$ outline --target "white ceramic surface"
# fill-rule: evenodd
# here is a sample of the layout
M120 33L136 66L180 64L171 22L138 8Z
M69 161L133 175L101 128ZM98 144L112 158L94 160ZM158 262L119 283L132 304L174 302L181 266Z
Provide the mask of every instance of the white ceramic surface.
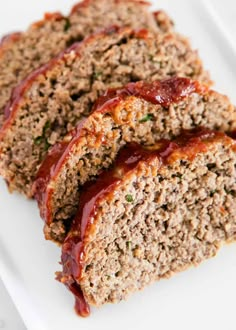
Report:
M60 250L51 243L43 240L42 225L36 205L33 201L28 201L16 194L10 195L7 191L4 182L0 179L0 275L18 310L29 330L65 330L84 329L88 330L149 329L175 329L188 330L211 329L218 330L222 329L235 330L236 262L236 244L223 248L217 257L204 263L199 267L179 274L170 280L164 280L149 287L143 291L132 296L127 302L123 302L117 305L107 305L100 309L93 309L91 317L87 319L83 319L76 316L73 310L73 298L65 288L54 280L54 272L60 269L58 263L60 254ZM234 38L236 27L235 21L236 13L236 2L228 0L223 1L215 0L153 0L154 8L165 8L175 21L177 30L189 36L194 47L198 48L206 66L210 71L215 82L218 90L229 95L236 104L236 44ZM45 10L61 10L66 13L74 1L70 0L48 0L34 1L0 0L0 35L10 31L25 29L30 22L39 19Z

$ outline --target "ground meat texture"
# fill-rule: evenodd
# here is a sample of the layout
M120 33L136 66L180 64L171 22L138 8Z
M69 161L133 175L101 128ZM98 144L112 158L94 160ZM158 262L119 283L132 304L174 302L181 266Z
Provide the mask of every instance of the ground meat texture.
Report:
M48 149L67 134L78 122L83 116L88 116L91 111L94 102L108 87L120 86L128 82L144 79L156 80L165 77L178 75L183 76L192 76L201 80L209 82L207 73L203 70L202 65L196 52L192 51L187 41L181 37L170 34L155 34L144 30L134 31L129 28L120 28L112 27L103 32L93 35L81 43L75 44L68 50L26 78L14 91L11 102L7 108L8 118L0 133L0 173L7 180L10 191L17 190L30 196L31 185L38 168Z
M135 145L129 146L121 151L115 163L111 169L99 175L95 183L87 184L81 196L78 212L73 222L73 226L62 247L62 260L63 271L58 275L58 279L70 288L76 283L86 302L91 305L100 306L106 303L113 303L125 299L132 293L159 279L167 278L191 266L195 266L204 260L214 256L222 244L236 239L236 142L224 134L205 130L194 130L173 141L161 141L149 151Z
M90 116L79 124L77 128L69 134L63 142L57 144L51 149L40 168L33 188L33 192L39 204L41 215L45 222L45 235L47 239L62 242L71 223L71 219L76 212L81 186L100 173L101 169L107 168L111 165L120 149L128 143L133 142L152 147L160 138L172 138L178 135L182 129L192 129L198 126L203 126L221 131L234 131L236 124L236 109L230 103L228 98L213 91L195 81L184 78L171 78L171 79L149 83L145 82L130 83L124 87L107 91L105 95L98 99L93 112Z
M74 7L71 13L68 17L64 17L60 13L50 14L46 14L44 20L33 24L29 28L26 32L14 34L5 38L4 39L0 48L0 126L4 118L3 109L10 97L13 86L14 87L33 70L46 63L60 52L72 44L73 42L81 40L98 29L106 27L114 24L122 26L130 26L136 29L145 28L158 32L172 31L172 25L171 20L164 12L160 12L153 14L147 10L148 4L141 1L129 0L85 0Z
M159 10L153 13L156 23L162 32L168 32L173 31L174 23L172 19L163 11L161 10Z

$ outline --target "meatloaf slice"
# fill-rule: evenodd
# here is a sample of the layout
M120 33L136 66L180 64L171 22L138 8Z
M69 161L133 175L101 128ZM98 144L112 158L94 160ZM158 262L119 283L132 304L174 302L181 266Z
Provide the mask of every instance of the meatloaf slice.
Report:
M46 63L60 52L76 41L80 41L85 37L99 29L115 24L122 26L130 26L134 28L147 28L156 32L161 31L165 32L172 30L172 24L170 19L165 13L161 12L153 16L148 10L148 3L143 1L135 0L85 0L74 7L71 13L67 18L58 13L52 14L46 14L44 20L31 25L27 31L20 34L15 39L15 34L11 37L5 38L0 48L0 126L4 118L3 112L5 104L9 100L12 88L14 87L33 70Z
M0 172L9 184L10 191L17 190L30 196L30 188L38 168L49 147L66 135L78 122L83 116L87 116L91 111L93 103L108 87L120 86L128 82L146 79L156 80L168 76L180 75L185 76L192 76L208 82L208 76L204 70L196 52L192 51L187 41L181 37L170 34L154 34L145 30L133 30L129 28L120 28L113 27L103 32L93 35L81 43L77 43L44 66L31 74L15 89L10 103L6 109L8 117L0 133Z
M236 110L230 103L227 97L221 95L194 81L184 78L172 78L167 80L150 83L141 82L131 83L120 89L114 89L110 90L98 100L93 113L85 120L60 143L56 144L49 152L38 173L34 186L34 194L39 204L41 215L46 223L45 232L46 238L62 242L70 224L70 220L75 213L79 196L79 187L87 181L98 174L102 168L106 168L110 166L120 149L129 142L134 142L149 146L153 145L161 138L171 138L178 135L182 129L191 129L197 126L203 126L213 129L224 131L234 131L236 124Z
M225 243L236 239L236 142L222 133L210 131L205 129L185 133L174 141L162 140L151 148L145 149L137 145L132 145L122 150L112 169L100 174L95 182L91 182L85 186L80 198L78 211L73 221L73 225L62 247L62 261L63 271L56 276L72 291L77 299L77 311L85 317L89 312L88 304L99 306L106 303L114 303L126 298L132 293L159 279L167 278L191 266L195 266L204 260L215 255L220 246Z

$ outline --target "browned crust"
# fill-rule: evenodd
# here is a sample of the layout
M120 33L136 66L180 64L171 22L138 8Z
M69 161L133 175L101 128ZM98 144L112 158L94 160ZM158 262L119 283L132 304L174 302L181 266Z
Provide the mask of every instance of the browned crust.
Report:
M31 27L40 27L44 25L46 23L44 22L51 21L59 21L66 18L66 17L61 14L60 12L56 12L50 13L46 12L44 15L43 19L35 22L31 24Z
M69 157L75 145L77 145L82 138L84 134L88 134L87 130L84 127L89 119L89 117L79 124L76 129L72 131L67 140L68 142L62 142L53 146L39 169L36 179L33 185L33 194L38 202L40 208L40 212L42 217L49 226L53 222L51 211L51 202L54 191L53 184L50 184L55 181L60 173L61 169L64 165ZM197 93L205 95L209 92L207 87L198 83L185 78L172 78L158 82L159 90L163 91L164 88L168 89L168 93L172 93L176 85L182 86L183 90L178 89L178 97L174 99L170 98L169 100L170 104L174 102L179 102L193 93ZM104 96L98 99L97 105L95 107L96 112L115 112L115 110L122 101L127 97L131 95L131 93L124 92L126 88L120 89L112 89L113 99L112 101L108 92L109 97ZM153 87L155 83L150 84L142 82L140 88L145 90L145 85ZM160 100L158 104L163 104L162 101L157 92L157 101ZM140 82L134 84L139 86ZM173 82L173 86L171 88L171 82ZM187 88L187 86L191 86L191 88ZM185 93L181 93L184 89ZM135 96L140 97L140 94ZM128 86L133 85L131 84L126 85Z
M16 42L21 38L22 34L21 32L13 32L15 33L8 34L2 37L0 41L0 57L4 51L10 48L12 44Z
M173 141L161 140L157 145L156 150L149 151L138 145L131 145L125 149L121 150L114 164L113 168L100 174L95 182L88 183L81 195L80 202L80 206L73 222L73 225L63 244L61 261L63 270L58 277L59 281L69 287L74 284L79 285L86 256L86 246L91 240L92 235L95 231L100 213L99 208L101 201L110 200L113 196L117 188L134 175L138 176L143 172L143 168L151 166L156 168L157 172L163 167L168 167L168 165L179 160L187 159L191 161L198 155L209 151L216 143L220 143L231 148L236 152L236 142L223 133L213 131L203 128L199 128L191 131L183 131L181 135Z
M2 37L2 38L0 41L0 56L2 56L5 51L12 47L13 44L19 41L24 33L25 32L15 32ZM32 27L37 28L42 26L48 21L54 21L52 20L58 21L66 18L59 12L55 12L53 13L45 13L43 19L35 22L36 23L32 23L30 27Z
M92 0L85 0L83 1L82 1L78 3L73 6L71 11L70 14L71 15L75 13L82 8L88 7L90 5L91 1ZM138 0L126 0L126 2L136 3L140 5L149 6L150 6L150 2L146 1ZM116 0L115 2L117 3L122 2L121 0Z
M2 37L0 41L0 47L2 47L6 45L9 41L15 41L19 39L22 33L20 32L15 32L8 34Z
M127 34L131 36L136 36L139 38L146 38L149 36L149 32L145 30L145 36L141 30L142 34L140 34L140 31L135 31L129 28L122 28L115 26L113 26L94 34L86 38L80 43L76 43L67 49L63 51L56 57L51 60L46 64L35 70L27 77L15 88L13 89L11 98L6 106L4 111L6 120L0 131L0 139L3 139L4 135L6 131L14 120L16 115L19 108L18 106L24 94L32 85L38 77L42 75L46 75L46 72L59 62L61 61L65 61L65 56L74 51L79 58L81 52L83 48L87 47L88 44L93 42L96 39L100 39L107 35L114 33Z
M150 102L154 104L158 104L164 106L168 106L173 103L177 103L186 98L193 93L204 94L208 91L208 85L201 84L197 81L194 81L187 78L181 78L176 77L160 81L155 81L150 83L142 81L135 83L128 83L125 87L119 88L109 89L103 96L99 97L97 101L94 106L93 111L99 111L104 112L108 111L112 108L117 104L129 96L136 96Z
M149 166L147 165L153 161L153 159L158 159L159 167L170 165L180 160L188 160L192 162L197 155L205 153L210 150L211 146L217 143L230 146L230 148L236 153L236 141L222 132L214 131L201 127L196 128L196 129L183 131L175 140L160 140L155 146L150 149L137 144L131 144L126 147L125 155L121 155L124 150L121 150L112 168L104 171L99 175L96 181L89 182L87 183L88 189L81 192L80 203L80 207L73 223L73 227L67 237L67 238L74 235L81 235L80 239L87 239L94 230L96 223L95 218L96 208L101 200L107 196L111 197L117 185L113 186L114 180L120 184L135 172L138 174L143 165ZM83 207L90 201L82 195L88 194L89 198L94 199L94 205L91 206L93 221L92 222L82 217ZM99 182L99 178L102 178L105 182L101 190L101 183ZM129 159L134 158L138 158L136 162L132 163ZM84 224L80 223L81 219L86 222ZM118 178L117 173L123 173ZM102 194L98 193L100 189ZM94 196L100 196L96 199ZM108 188L111 184L111 189ZM136 151L136 156L134 154Z
M19 41L21 37L23 34L23 32L15 32L2 37L0 41L0 57L7 50L12 47L12 46L15 42ZM51 12L53 13L46 12L44 15L43 19L37 21L31 24L30 27L37 28L41 27L48 21L59 21L68 18L62 14L62 13L58 11L56 12ZM73 6L69 16L75 13L81 8L87 7L91 4L91 0L85 0L83 1L78 3ZM133 2L139 4L139 5L150 6L150 3L146 1L138 0L127 0L127 2ZM121 0L116 0L117 3L121 2Z

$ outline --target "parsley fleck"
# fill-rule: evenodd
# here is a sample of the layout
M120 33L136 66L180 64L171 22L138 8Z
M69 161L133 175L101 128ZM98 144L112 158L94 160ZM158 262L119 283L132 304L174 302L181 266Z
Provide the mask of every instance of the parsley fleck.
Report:
M102 74L102 72L94 72L93 77L95 78L93 79L98 79Z
M45 125L44 124L43 133L43 137L45 135L46 131L50 128L51 124L50 121L47 121Z
M49 149L50 145L47 140L48 139L45 139L44 146L44 150L47 151Z
M210 193L210 197L212 197L216 192L216 190L212 190Z
M132 244L131 241L127 241L126 244L127 248L130 249L131 249Z
M129 194L128 193L125 197L126 201L130 203L134 201L133 196Z
M225 188L225 191L226 193L231 195L235 197L236 195L236 191L234 190L229 190Z
M64 27L64 30L65 32L68 31L71 26L70 20L67 18L66 19Z
M36 145L40 145L43 140L43 137L42 136L38 136L38 137L34 139L34 144Z
M47 131L50 127L51 125L50 121L47 121L43 128L43 132L42 136L39 136L34 139L34 144L38 146L42 144L44 141L44 148L46 152L50 146L50 145L47 140L46 136L45 136Z
M142 118L139 122L142 123L153 120L154 118L152 114L148 114Z

